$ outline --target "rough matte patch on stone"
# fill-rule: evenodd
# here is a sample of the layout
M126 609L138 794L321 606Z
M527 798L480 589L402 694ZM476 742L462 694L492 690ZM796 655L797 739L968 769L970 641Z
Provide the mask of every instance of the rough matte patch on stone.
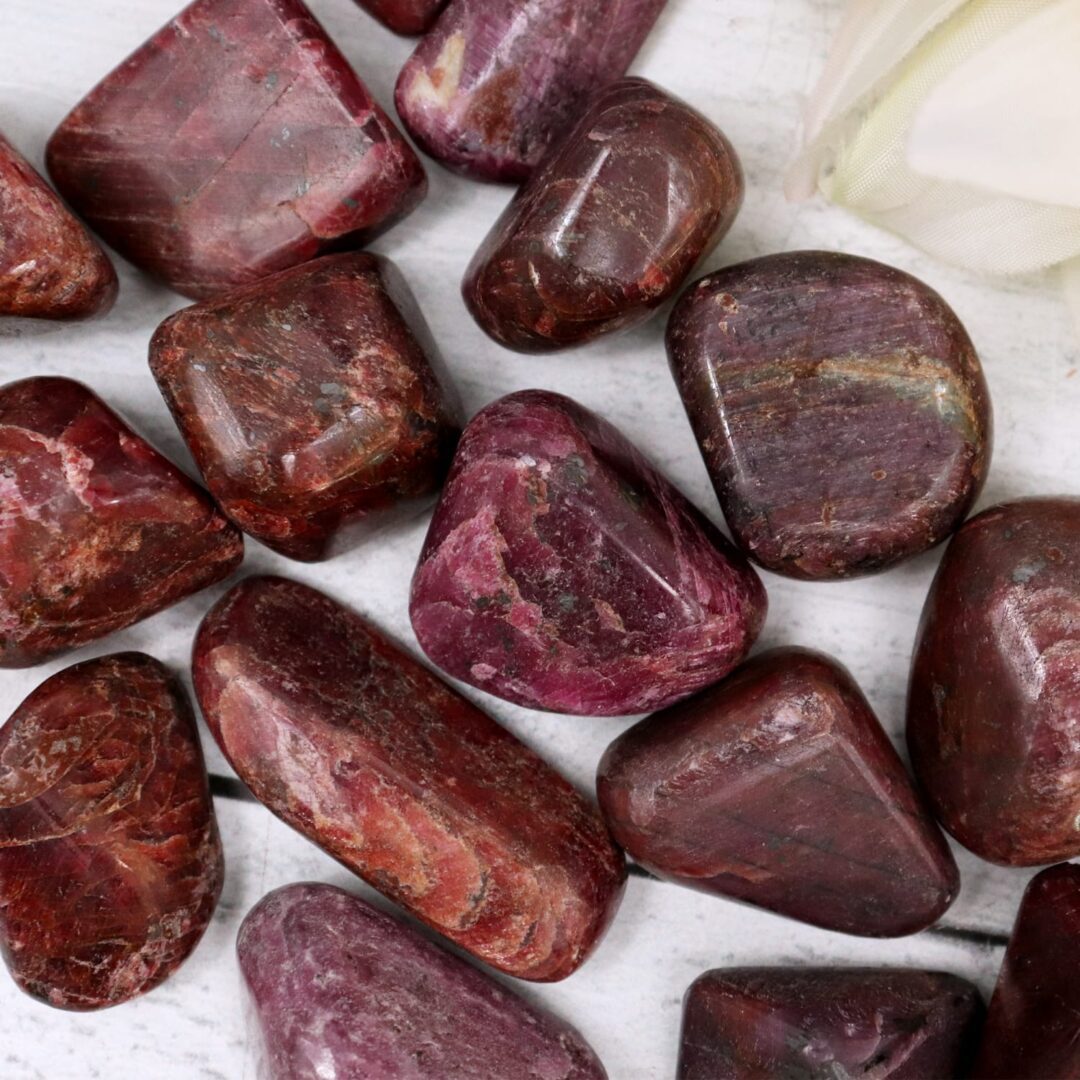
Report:
M360 5L394 32L405 35L420 35L429 30L448 0L356 0Z

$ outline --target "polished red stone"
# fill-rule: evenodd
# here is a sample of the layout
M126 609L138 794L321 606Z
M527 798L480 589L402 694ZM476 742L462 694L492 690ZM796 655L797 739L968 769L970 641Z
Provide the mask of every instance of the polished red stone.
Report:
M689 987L685 1000L677 1080L946 1080L966 1076L984 1010L977 988L964 980L946 973L896 969L735 968L706 972Z
M697 262L715 247L732 223L742 201L743 179L735 152L721 132L689 106L642 79L619 80L600 92L580 119L512 200L472 260L463 285L464 300L480 326L499 343L522 352L545 352L570 346L643 322L676 291Z
M761 582L712 525L610 424L567 398L545 391L526 391L507 396L483 409L466 427L423 548L413 581L410 610L414 632L427 655L450 675L524 706L585 715L624 715L669 704L722 677L746 655L764 620L767 600Z
M960 842L985 859L1011 865L1037 865L1080 855L1080 498L1031 498L991 508L966 523L947 548L925 606L915 648L908 702L908 742L914 767L939 820Z
M868 936L898 936L917 932L939 919L960 888L958 873L946 842L919 799L896 752L850 674L829 657L803 649L782 648L761 654L705 693L641 721L610 744L598 769L598 791L603 812L616 840L637 861L660 877L703 891L748 902L826 929Z
M87 387L64 378L34 377L0 387L0 668L31 665L134 623L227 576L243 559L243 539L199 488L141 439Z
M150 366L212 494L236 525L286 556L309 560L322 558L343 525L354 521L370 527L392 510L434 495L446 472L458 433L456 399L444 390L432 367L438 356L425 323L401 275L389 261L365 252L324 257L175 314L158 329L150 348Z
M206 617L195 643L194 676L197 694L210 729L240 777L273 812L435 930L499 970L526 979L550 981L566 977L585 960L614 916L625 880L625 866L598 813L574 788L512 735L399 650L371 626L315 589L278 578L255 578L237 585Z
M959 527L982 487L991 453L991 410L985 381L971 341L954 313L932 289L905 273L872 261L838 253L800 252L759 258L709 275L686 292L670 316L667 345L672 368L728 524L738 544L765 568L793 577L826 580L875 572L931 548Z
M396 33L407 35L417 35L425 33L432 25L448 0L356 0L362 7Z
M208 297L343 246L361 246L414 208L427 188L419 160L301 0L196 0L98 85L61 124L48 144L47 166L60 191L99 234L128 259L187 296Z
M49 678L24 701L0 731L0 950L19 987L41 1001L65 1009L88 1010L119 1004L160 984L189 956L209 924L223 883L223 860L196 725L182 689L161 664L142 653L124 653L79 663Z
M79 319L106 313L112 306L118 289L115 271L107 256L30 164L1 134L0 139L0 316L65 320Z
M438 22L423 39L399 76L395 96L398 113L411 135L426 152L450 168L481 180L516 181L527 179L553 141L563 135L595 93L627 71L667 0L456 0L451 0Z
M574 1027L529 1004L464 961L440 949L402 923L382 913L360 899L332 886L307 883L281 887L261 900L243 921L236 944L240 967L252 1006L254 1032L260 1052L260 1076L268 1080L321 1080L326 1077L389 1080L605 1080L606 1073L593 1051Z

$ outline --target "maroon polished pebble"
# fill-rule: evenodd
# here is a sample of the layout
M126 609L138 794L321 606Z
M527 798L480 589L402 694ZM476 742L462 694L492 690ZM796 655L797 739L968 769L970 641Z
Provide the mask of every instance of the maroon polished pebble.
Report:
M462 295L474 318L492 338L509 348L525 352L543 352L568 347L642 322L679 287L694 265L714 248L731 225L743 198L742 172L734 151L722 133L692 108L643 79L618 80L600 92L566 137L520 190L487 237L466 272Z
M415 635L428 656L449 674L500 697L529 707L593 716L624 715L671 703L722 677L745 656L765 619L766 597L759 579L716 529L609 423L561 395L535 390L509 395L483 409L466 427L423 548L412 584L410 612Z
M1030 498L990 508L966 523L947 548L925 605L915 648L908 702L908 742L915 770L941 823L964 845L986 860L1012 865L1037 865L1080 856L1080 498Z
M670 363L722 508L737 543L763 567L795 578L829 580L878 571L933 547L960 526L983 485L991 453L991 412L987 389L976 353L960 321L938 294L912 276L873 261L839 253L797 252L753 260L709 275L686 292L672 313L667 336Z
M480 180L519 181L528 178L554 140L561 138L596 93L627 71L667 0L452 0L405 65L396 84L395 102L403 123L422 149L450 168Z
M62 123L48 143L47 166L60 191L93 228L126 258L187 296L205 298L344 246L359 247L416 207L427 187L419 160L301 0L196 0L99 84Z
M62 1009L87 1010L120 1004L160 984L188 957L209 925L223 882L223 857L194 717L180 686L157 660L137 652L93 659L65 669L37 687L0 730L0 951L18 986L37 999Z
M34 377L0 387L0 632L0 668L29 666L128 626L228 576L243 558L243 540L203 491L138 436L87 387L64 378Z
M458 432L456 398L443 387L433 368L438 356L425 323L401 275L387 259L365 253L349 253L321 258L177 313L158 328L150 348L150 366L211 492L237 526L286 556L309 560L324 558L341 528L351 522L371 527L390 513L435 494L448 467Z
M208 726L243 781L269 809L418 918L489 965L521 978L551 982L568 976L586 959L607 927L620 901L627 870L595 807L515 737L402 652L370 625L317 590L279 578L254 578L237 585L207 616L198 634L194 654L194 683Z
M820 927L866 936L900 936L920 931L940 918L959 890L959 875L945 840L921 802L897 754L855 682L840 665L823 654L785 647L762 654L704 693L641 721L610 744L598 768L600 805L616 840L634 859L660 877L710 893L741 900Z
M916 970L853 968L734 968L710 971L696 979L686 994L677 1078L683 1080L952 1080L966 1075L985 1008L976 987L952 974Z
M417 35L425 33L434 22L448 0L356 0L360 5L394 32L405 35Z

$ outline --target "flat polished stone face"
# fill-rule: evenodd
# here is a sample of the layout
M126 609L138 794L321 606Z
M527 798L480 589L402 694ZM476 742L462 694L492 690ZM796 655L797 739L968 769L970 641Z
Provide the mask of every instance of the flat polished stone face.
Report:
M913 765L940 821L958 840L984 859L1009 865L1039 865L1080 855L1080 566L1080 498L1024 499L989 509L968 521L948 546L925 605L916 643L909 691L907 736Z
M592 716L626 715L671 703L722 677L746 655L764 620L767 600L759 579L722 536L613 426L565 397L545 391L523 391L488 405L466 426L413 579L410 612L414 631L427 656L451 675L498 696L528 707Z
M223 883L223 860L196 725L183 691L161 664L144 654L123 653L87 661L61 671L36 688L0 730L0 951L19 988L48 1005L86 1011L119 1004L160 984L189 956L209 924Z
M395 96L398 114L420 147L447 167L480 180L517 182L528 178L554 140L563 136L595 93L627 71L667 0L453 0L422 41L399 75Z
M837 253L797 252L753 260L709 275L687 291L673 311L668 330L668 351L673 371L722 508L737 543L760 564L777 573L810 580L828 580L876 572L933 547L960 526L983 485L991 453L991 412L986 384L974 349L960 321L938 294L910 275L869 260Z
M61 124L48 143L48 171L62 194L107 242L135 264L187 296L203 299L344 246L361 246L413 209L427 188L419 160L301 0L196 0L98 85Z
M458 432L456 397L443 387L432 366L438 358L424 321L402 277L388 260L364 252L325 257L177 313L158 329L150 348L150 366L211 492L237 526L286 556L307 560L325 558L337 533L350 522L368 528L435 495L448 467Z
M617 80L598 94L567 136L543 162L496 223L472 261L463 284L464 301L483 330L505 347L525 352L545 352L568 347L643 322L677 290L696 263L716 246L732 224L743 197L743 175L733 148L719 130L688 105L640 78Z
M87 387L64 378L35 377L0 387L0 486L4 511L0 518L0 668L32 665L128 626L228 576L243 559L243 540L205 493L138 436Z
M597 770L601 807L617 842L637 861L661 877L706 892L751 903L816 926L865 936L890 937L916 933L939 919L959 890L959 875L946 842L917 795L894 748L849 673L830 658L803 649L783 648L763 653L702 694L641 721L613 742Z
M609 924L621 898L627 870L595 807L519 740L398 649L362 619L311 588L279 578L253 578L233 588L205 619L195 643L193 679L204 716L220 747L253 794L273 812L422 921L491 966L521 978L550 982L568 976L586 959Z
M356 0L360 5L389 28L397 33L405 35L419 35L425 33L432 25L445 5L447 0Z
M248 998L255 1042L260 1046L259 1080L322 1080L327 1077L390 1080L477 1080L541 1078L545 1080L605 1080L606 1073L593 1051L573 1027L534 1007L465 962L435 946L408 927L340 889L321 884L295 884L273 891L253 908L240 928L236 949Z

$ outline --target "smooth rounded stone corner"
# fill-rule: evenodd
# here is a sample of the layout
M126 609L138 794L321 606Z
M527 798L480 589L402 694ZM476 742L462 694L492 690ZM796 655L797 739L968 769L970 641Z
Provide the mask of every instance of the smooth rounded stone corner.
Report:
M429 30L445 6L448 0L355 0L358 4L395 33L403 35L420 35Z

